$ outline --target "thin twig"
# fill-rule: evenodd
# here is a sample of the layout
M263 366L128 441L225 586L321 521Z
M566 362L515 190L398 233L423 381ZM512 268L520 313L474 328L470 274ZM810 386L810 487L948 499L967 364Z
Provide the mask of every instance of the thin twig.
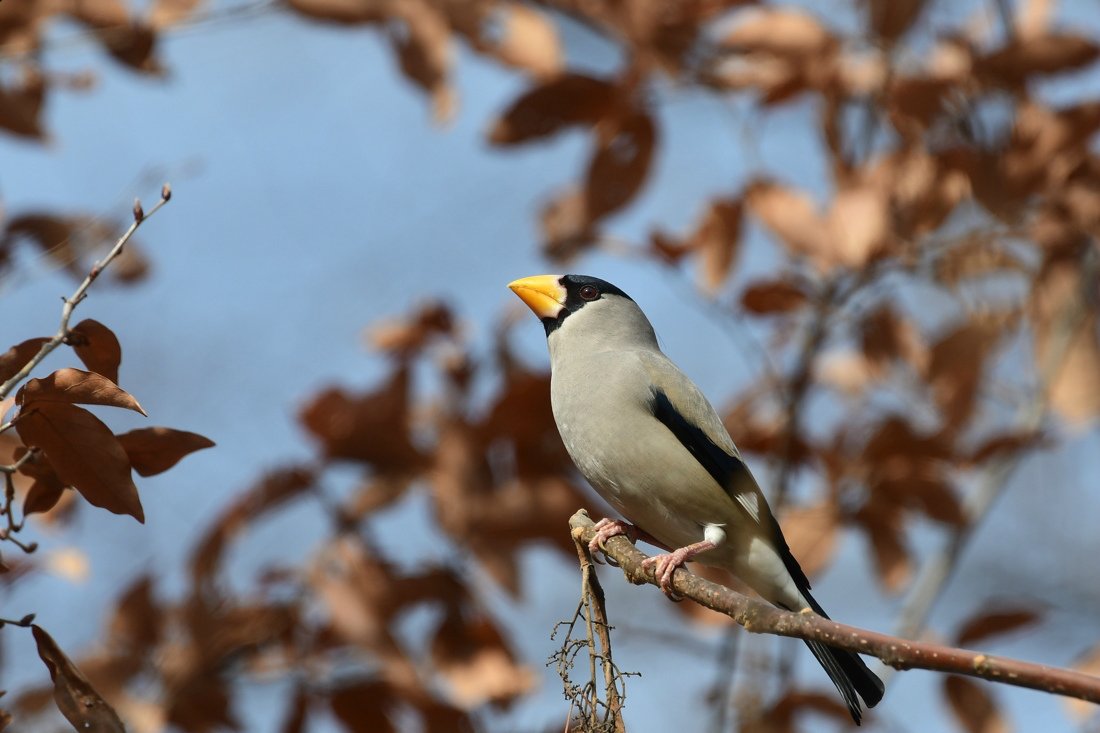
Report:
M838 623L808 611L796 613L782 610L692 574L681 568L674 572L671 585L675 591L706 607L727 615L750 632L771 634L820 642L836 648L876 657L896 669L922 669L963 675L1100 703L1100 678L1074 671L930 643L911 641ZM606 540L607 554L617 562L631 583L658 585L652 568L645 569L642 564L646 556L621 535ZM586 542L595 537L594 524L583 509L571 516L570 525L574 537Z
M147 212L143 212L140 202L135 200L133 221L102 261L97 261L85 279L73 294L64 300L61 321L58 332L40 348L39 352L18 372L0 386L0 400L5 399L18 384L28 377L35 367L59 346L67 341L71 332L68 324L74 310L87 296L87 290L103 271L123 250L124 246L141 224L170 200L171 192L169 185L165 184L161 192L161 197L157 204Z

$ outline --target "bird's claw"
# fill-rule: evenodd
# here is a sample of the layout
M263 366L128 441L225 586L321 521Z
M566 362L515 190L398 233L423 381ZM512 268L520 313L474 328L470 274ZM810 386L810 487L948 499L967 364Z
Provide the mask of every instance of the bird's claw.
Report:
M672 576L676 569L684 565L687 559L680 557L679 550L672 553L662 553L645 559L642 564L643 569L647 571L655 566L654 572L660 588L669 600L676 602L684 601L684 596L671 588Z
M614 536L625 535L632 543L636 541L635 528L628 523L622 520L604 518L595 524L596 536L589 542L588 549L596 562L603 562L598 559L598 552L602 552L606 559L607 563L613 567L619 567L618 563L607 554L607 550L604 543L608 539Z

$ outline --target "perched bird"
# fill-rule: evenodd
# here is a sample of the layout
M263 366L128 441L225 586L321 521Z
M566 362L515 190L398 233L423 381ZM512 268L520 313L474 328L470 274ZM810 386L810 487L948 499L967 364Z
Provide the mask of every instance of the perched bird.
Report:
M598 278L574 275L547 275L516 280L507 286L543 321L551 360L551 403L556 424L572 460L598 493L634 526L615 520L600 520L593 552L609 537L623 533L670 551L647 559L670 598L672 573L689 559L729 570L770 603L793 612L809 609L828 617L810 594L810 583L789 548L762 493L713 407L694 383L661 352L653 328L639 306L622 290ZM885 686L856 654L807 640L807 645L840 691L856 724L861 719L860 696L869 708L880 702Z

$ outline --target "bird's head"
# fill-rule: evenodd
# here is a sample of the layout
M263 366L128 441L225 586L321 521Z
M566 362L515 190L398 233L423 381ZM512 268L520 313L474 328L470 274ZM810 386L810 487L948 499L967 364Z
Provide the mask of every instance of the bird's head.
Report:
M605 350L611 348L639 348L656 346L656 339L651 324L636 303L621 289L599 278L580 275L544 275L519 279L507 285L540 319L544 326L553 354L555 343L566 340L580 348L584 342L589 342L589 349Z

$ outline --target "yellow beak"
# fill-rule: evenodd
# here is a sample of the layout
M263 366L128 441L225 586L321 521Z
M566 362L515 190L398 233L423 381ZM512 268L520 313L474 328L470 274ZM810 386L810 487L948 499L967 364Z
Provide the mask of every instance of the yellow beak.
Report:
M561 275L546 275L523 278L513 281L508 286L536 315L540 320L546 318L556 318L565 306L567 295L565 288L559 283Z

